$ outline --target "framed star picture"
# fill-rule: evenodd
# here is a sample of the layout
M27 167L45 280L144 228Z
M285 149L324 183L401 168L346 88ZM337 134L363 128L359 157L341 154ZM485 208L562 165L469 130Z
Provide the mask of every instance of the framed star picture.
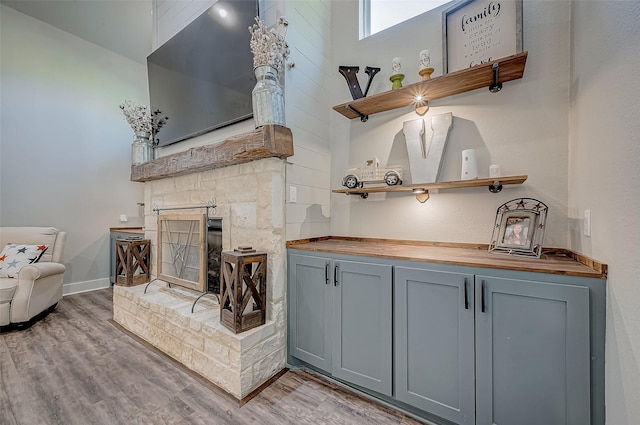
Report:
M545 204L538 200L531 198L517 198L501 205L497 210L496 219L489 247L489 252L511 255L520 255L540 258L548 208Z

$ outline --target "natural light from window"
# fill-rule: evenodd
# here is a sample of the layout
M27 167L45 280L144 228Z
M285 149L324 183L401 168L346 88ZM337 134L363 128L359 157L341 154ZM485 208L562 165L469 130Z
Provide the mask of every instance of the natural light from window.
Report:
M436 8L452 0L361 0L361 20L360 37L361 39L369 36L423 13Z

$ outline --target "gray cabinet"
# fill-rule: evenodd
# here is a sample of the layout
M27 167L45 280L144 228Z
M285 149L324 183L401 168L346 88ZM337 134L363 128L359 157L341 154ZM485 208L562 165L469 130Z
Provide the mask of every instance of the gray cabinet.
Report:
M290 326L289 341L291 355L329 373L335 377L388 396L392 394L392 266L363 262L342 260L335 258L289 254L289 322Z
M604 341L606 290L605 279L474 267L289 250L289 352L293 363L310 365L330 375L435 423L478 425L604 425Z
M485 276L476 276L476 405L478 424L517 425L590 425L590 357L589 334L589 288L585 287Z
M460 424L475 424L474 355L474 324L473 275L403 267L395 267L394 327L395 337L395 371L396 399L410 405Z
M534 425L590 425L589 287L585 287L499 277L436 271L418 268L396 267L394 305L396 361L396 399L459 424Z

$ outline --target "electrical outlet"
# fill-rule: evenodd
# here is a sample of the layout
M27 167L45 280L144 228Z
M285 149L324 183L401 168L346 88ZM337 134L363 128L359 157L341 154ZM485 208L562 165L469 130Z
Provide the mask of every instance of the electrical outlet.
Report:
M591 235L591 213L590 209L586 209L585 211L584 209L583 231L584 236L590 237Z
M289 198L289 202L292 203L296 203L297 201L297 187L293 186L290 186Z
M128 218L126 214L121 214L120 217L120 222L127 222L128 220Z

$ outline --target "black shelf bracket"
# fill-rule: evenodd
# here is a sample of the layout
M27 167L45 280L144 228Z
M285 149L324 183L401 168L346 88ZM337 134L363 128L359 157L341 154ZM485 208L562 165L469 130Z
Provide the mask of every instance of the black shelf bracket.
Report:
M495 63L492 65L493 75L493 83L489 86L489 90L491 93L495 93L499 92L502 88L502 84L499 80L499 63Z
M360 112L354 108L350 105L346 105L346 108L360 117L361 122L366 122L368 119L368 115L365 115Z
M346 192L346 195L357 195L361 197L363 199L367 199L369 195L367 192Z
M378 67L371 67L367 66L365 69L365 73L369 76L369 79L364 93L364 97L366 97L370 88L374 76L382 69Z
M488 186L488 188L491 193L499 193L503 189L503 185L501 184L499 180L495 180L492 185Z

